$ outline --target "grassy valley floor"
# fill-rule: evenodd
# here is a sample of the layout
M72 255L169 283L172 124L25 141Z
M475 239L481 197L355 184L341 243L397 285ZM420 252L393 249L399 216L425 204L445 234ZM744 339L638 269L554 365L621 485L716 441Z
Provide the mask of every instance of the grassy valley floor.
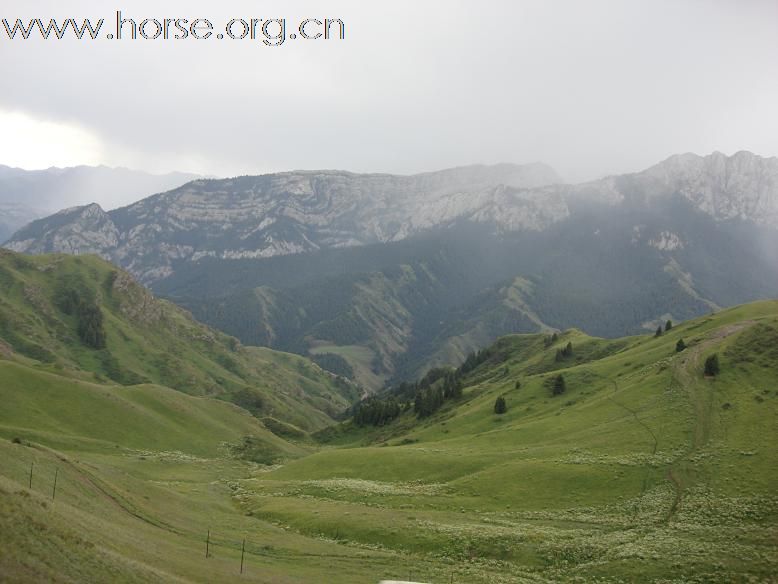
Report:
M148 385L125 388L57 378L30 365L0 360L0 573L7 582L165 582L370 583L389 578L439 583L578 582L775 582L778 566L778 301L742 306L677 326L661 336L603 340L569 330L551 345L540 335L514 335L498 341L492 357L467 375L463 397L447 403L431 417L418 421L411 411L382 428L339 427L322 446L303 436L295 443L272 434L257 419L231 404ZM280 453L280 463L268 466L243 460L246 435ZM720 357L721 373L714 378L703 377L703 361L714 352ZM549 381L561 372L567 384L563 395L551 396ZM492 407L500 394L506 398L508 412L497 416ZM58 392L66 390L81 408L73 414ZM558 361L554 354L570 341L574 356ZM245 537L244 572L240 575L241 547ZM209 529L211 558L204 557ZM674 350L682 337L687 350Z

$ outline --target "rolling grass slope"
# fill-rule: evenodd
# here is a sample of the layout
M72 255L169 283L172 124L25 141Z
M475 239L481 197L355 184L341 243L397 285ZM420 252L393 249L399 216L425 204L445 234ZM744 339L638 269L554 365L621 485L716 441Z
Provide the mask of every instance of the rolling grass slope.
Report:
M406 557L390 550L373 550L300 535L242 511L240 481L273 467L254 462L286 461L307 454L311 448L287 442L269 431L267 419L259 420L234 404L153 385L122 387L63 377L14 361L0 359L0 581L12 583L49 582L214 582L243 581L278 584L326 581L333 574L346 584L356 584L406 568ZM433 560L420 562L431 573L443 573ZM209 558L205 557L205 541L209 531ZM245 538L245 555L241 574L241 549ZM276 354L281 360L301 358Z
M166 386L188 394L215 397L236 403L260 417L271 416L310 432L328 425L359 396L358 388L300 357L242 346L237 340L194 321L189 314L172 304L155 298L127 274L93 256L76 257L61 255L27 256L0 250L0 349L9 358L62 376L102 383L126 385L152 384ZM102 330L104 342L90 344L81 330L85 323ZM83 306L92 307L102 321L98 326L84 316Z
M287 456L299 456L303 450L286 442L272 433L246 411L232 404L214 399L189 396L163 386L143 385L128 387L108 386L72 379L68 380L50 373L38 371L16 363L0 361L0 402L4 405L0 411L0 436L8 439L19 438L52 447L99 452L111 452L118 448L140 449L145 448L157 451L184 451L193 455L216 457L227 443L238 443L243 437L251 435L260 438L269 449Z
M18 357L0 361L0 437L0 572L7 581L205 582L242 580L271 583L376 582L382 579L410 579L432 583L615 582L772 582L778 569L778 457L773 447L778 437L778 301L742 306L678 325L665 334L605 341L570 329L549 345L544 335L514 335L499 340L487 360L464 376L464 394L421 421L410 411L381 428L355 428L348 422L329 432L333 441L323 445L284 442L256 419L229 403L150 385L123 387L55 374ZM262 466L243 459L258 443L278 448L280 464ZM703 377L703 361L716 352L722 369L716 378ZM549 380L560 374L566 379L566 392L552 397ZM560 361L554 355L570 341L574 354ZM496 397L506 397L507 413L494 414ZM239 573L241 543L247 538L244 574ZM205 535L211 529L212 557L205 559ZM57 498L52 501L53 476L58 471ZM31 462L35 471L31 490L28 483ZM674 351L682 337L688 348Z
M251 494L245 505L256 516L281 522L304 534L320 533L457 562L458 569L500 565L500 576L488 581L558 580L711 581L771 580L778 569L778 458L773 447L778 439L778 301L742 306L680 325L662 336L604 340L569 330L548 348L539 334L501 338L491 359L467 375L464 396L424 421L416 420L411 411L379 430L347 430L336 439L348 447L324 450L243 483ZM715 378L703 377L703 359L718 352L723 372ZM568 390L552 397L548 379L562 373ZM574 356L558 363L554 353L572 341ZM505 415L493 414L494 402L502 394L509 406ZM682 337L689 347L677 354L675 344Z

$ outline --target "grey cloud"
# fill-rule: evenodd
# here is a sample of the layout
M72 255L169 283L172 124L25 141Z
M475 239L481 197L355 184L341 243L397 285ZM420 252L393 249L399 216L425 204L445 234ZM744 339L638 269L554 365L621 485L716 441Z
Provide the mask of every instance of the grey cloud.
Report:
M105 163L138 165L152 171L182 170L223 175L303 168L342 168L358 171L412 172L478 162L548 162L570 181L641 169L675 152L749 149L763 155L778 155L778 6L775 2L671 1L444 1L375 3L362 1L228 2L121 2L128 17L208 17L217 23L233 17L340 17L348 24L346 42L288 42L278 49L230 41L176 42L1 41L0 74L4 80L0 109L23 111L38 118L74 122L97 134L105 145ZM115 6L97 1L54 2L5 1L3 17L112 17Z

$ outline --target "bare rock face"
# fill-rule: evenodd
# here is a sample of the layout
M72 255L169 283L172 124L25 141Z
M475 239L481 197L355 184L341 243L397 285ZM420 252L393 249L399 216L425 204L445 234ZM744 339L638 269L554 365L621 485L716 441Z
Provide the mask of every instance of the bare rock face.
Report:
M142 200L130 206L106 213L96 204L70 209L36 222L15 234L5 247L25 253L61 252L74 254L95 253L127 269L147 285L169 277L182 262L195 262L208 258L230 260L300 254L330 248L340 248L398 241L429 230L442 229L464 221L490 225L497 231L540 231L570 216L573 202L596 202L610 206L635 203L649 205L658 197L680 196L717 220L743 219L778 228L778 159L740 152L730 157L717 153L702 157L692 154L676 155L643 172L606 178L579 185L563 185L553 171L542 164L520 165L473 166L411 176L379 174L356 174L340 171L301 171L218 180L196 180L174 190ZM668 233L650 244L660 250L682 249L682 236Z
M163 318L163 312L162 303L153 297L149 291L138 283L128 274L122 271L116 271L111 289L117 293L116 296L123 299L120 306L121 313L134 323L149 326L159 323Z
M126 208L106 213L94 205L66 210L22 229L5 245L11 250L28 253L95 253L129 270L147 285L170 275L178 261L196 261L209 257L224 259L261 258L401 240L418 233L462 220L493 223L501 229L541 229L567 215L566 207L559 193L536 191L532 188L560 181L553 171L542 164L475 166L410 176L377 174L361 175L338 171L293 172L219 180L196 180L170 192L148 198Z
M742 150L729 158L720 152L703 157L692 154L676 155L642 173L644 179L654 181L661 191L681 194L701 210L718 219L743 219L778 228L778 158L763 158Z
M72 254L97 254L107 259L111 259L111 252L119 243L120 233L108 214L95 204L67 209L49 217L35 222L28 227L18 232L14 238L5 244L5 247L14 251L35 254L57 252Z
M191 174L177 173L155 175L123 168L95 167L84 166L65 168L51 168L43 170L26 170L0 165L0 242L4 241L17 231L34 220L46 217L65 207L81 206L100 199L115 208L134 202L146 196L170 190L199 177Z

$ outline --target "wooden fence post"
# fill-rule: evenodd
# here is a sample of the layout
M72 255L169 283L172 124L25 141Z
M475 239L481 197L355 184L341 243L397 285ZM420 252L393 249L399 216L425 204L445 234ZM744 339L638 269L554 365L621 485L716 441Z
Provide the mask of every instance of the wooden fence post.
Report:
M245 539L244 537L243 541L241 557L240 573L243 574L244 557L245 551Z

